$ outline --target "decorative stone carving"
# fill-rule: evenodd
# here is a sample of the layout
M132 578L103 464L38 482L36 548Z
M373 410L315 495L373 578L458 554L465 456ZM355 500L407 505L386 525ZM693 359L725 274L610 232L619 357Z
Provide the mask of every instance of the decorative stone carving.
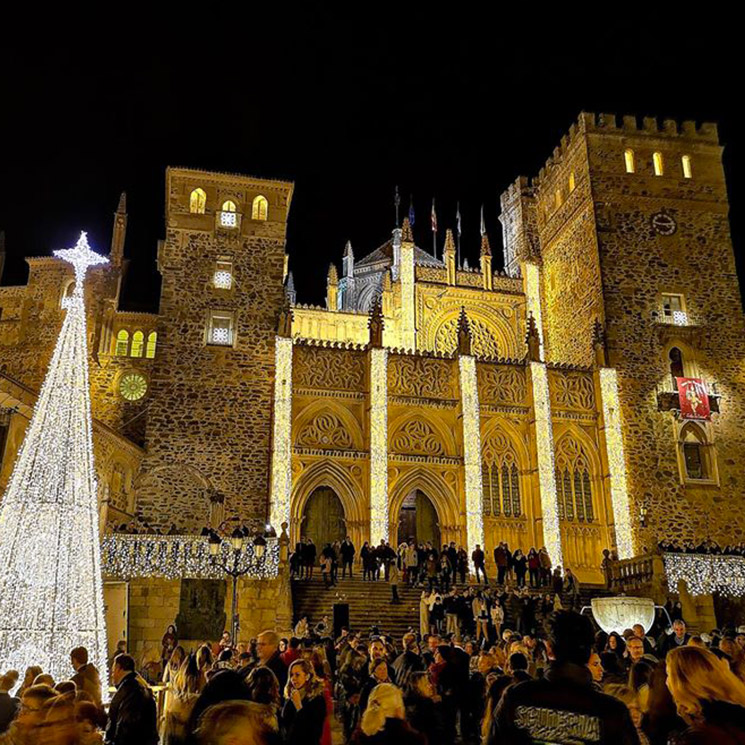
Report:
M337 390L362 390L365 382L365 363L363 354L345 350L332 350L313 347L296 347L293 369L294 386L301 388L315 388Z
M391 438L391 451L408 454L430 456L445 456L446 452L441 440L431 425L423 419L412 419L405 423Z
M340 450L352 449L353 442L352 437L338 417L331 412L324 412L319 414L297 434L296 446L301 447Z
M549 371L549 384L552 407L558 409L568 409L586 411L594 411L596 407L595 402L595 390L592 377L590 373L554 369Z
M477 375L480 400L484 403L508 405L519 405L525 402L527 391L526 371L524 367L512 365L497 365L480 362L477 366Z
M492 330L480 320L469 316L468 323L471 333L473 354L482 357L499 357L500 352L497 340ZM439 352L450 354L456 351L458 347L459 329L459 315L445 322L438 330L435 337L435 349Z
M421 398L429 398L452 399L457 397L456 383L453 373L453 366L451 361L413 356L392 355L389 359L388 374L388 385L389 395L400 395Z

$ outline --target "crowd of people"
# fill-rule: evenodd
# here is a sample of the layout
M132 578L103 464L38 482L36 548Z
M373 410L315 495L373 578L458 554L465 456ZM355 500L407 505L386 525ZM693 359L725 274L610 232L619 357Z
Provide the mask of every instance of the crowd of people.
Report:
M745 743L745 626L692 637L681 617L657 637L639 624L619 634L597 631L587 616L564 609L550 612L542 622L521 631L486 624L479 635L479 615L459 634L432 629L424 634L411 630L397 641L373 627L364 634L345 628L334 639L327 620L286 639L269 629L247 643L234 645L227 631L218 642L186 651L171 625L163 638L164 664L159 678L166 695L160 706L144 674L126 652L117 653L110 666L115 692L108 705L98 672L89 662L85 648L71 650L69 679L58 682L39 668L30 667L21 679L15 670L0 676L0 745L332 745L332 739L356 745L419 745L529 743L600 743L674 745Z
M729 544L723 547L715 541L708 539L698 544L693 541L667 540L658 543L658 550L663 553L711 554L716 555L745 556L745 543Z

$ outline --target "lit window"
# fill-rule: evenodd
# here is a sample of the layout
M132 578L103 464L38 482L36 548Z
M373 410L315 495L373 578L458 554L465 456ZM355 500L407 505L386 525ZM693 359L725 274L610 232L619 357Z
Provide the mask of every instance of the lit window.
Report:
M575 174L572 170L569 175L569 191L572 192L575 188Z
M266 221L268 218L268 201L263 195L259 195L253 200L252 211L252 219Z
M232 346L234 338L233 321L233 317L232 313L221 311L212 311L209 320L207 343L213 345L228 346Z
M216 265L213 277L213 286L218 289L224 289L228 290L232 288L233 279L232 268L232 261L228 259L218 259Z
M118 333L116 338L115 355L118 356L127 356L129 353L129 334L127 330L121 329Z
M133 357L142 357L144 349L144 336L143 332L138 330L134 333L132 338L131 355Z
M662 294L662 318L665 323L681 326L687 325L688 321L686 309L683 295L677 294Z
M144 397L148 387L147 380L141 373L129 373L122 376L119 383L119 391L123 398L129 401L136 401Z
M593 498L591 473L589 460L583 448L574 438L567 434L560 441L556 448L556 469L555 473L557 490L559 519L568 521L595 522L595 512Z
M190 195L190 212L194 214L204 214L206 207L206 194L202 188L195 188Z
M692 172L691 159L689 155L683 155L681 159L682 169L684 178L688 179L692 179Z
M635 157L633 149L626 149L624 154L625 166L627 173L635 173Z
M148 359L152 359L155 357L157 342L157 331L153 331L149 333L147 340L146 352L146 356Z
M224 227L237 227L237 210L235 202L231 200L227 200L223 203L220 218L220 224Z
M656 176L662 176L664 172L662 152L655 152L653 155L653 160L654 172Z

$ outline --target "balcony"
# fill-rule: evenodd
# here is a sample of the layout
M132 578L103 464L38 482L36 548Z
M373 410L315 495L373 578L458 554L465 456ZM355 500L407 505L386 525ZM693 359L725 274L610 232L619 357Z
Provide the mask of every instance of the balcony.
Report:
M215 214L215 226L217 230L232 232L239 232L242 221L242 214L234 211L217 211Z
M679 400L679 396L677 391L657 391L657 400L658 410L663 412L672 411L679 413L680 409ZM710 407L711 413L720 413L720 404L721 396L714 393L708 393Z

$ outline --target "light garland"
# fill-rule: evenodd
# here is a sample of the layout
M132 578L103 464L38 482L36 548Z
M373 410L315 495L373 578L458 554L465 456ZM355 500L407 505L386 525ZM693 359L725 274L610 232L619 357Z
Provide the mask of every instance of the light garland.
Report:
M102 541L103 572L108 577L122 579L157 577L172 580L182 578L198 578L223 579L225 575L220 562L214 562L210 555L208 537L185 535L166 536L131 534L107 534ZM264 554L260 560L256 558L252 542L247 539L241 554L239 569L247 570L245 576L254 579L266 579L278 576L279 554L279 543L277 538L268 538ZM221 561L232 565L233 552L228 540L221 545Z
M0 509L0 599L0 663L3 669L23 670L36 664L59 681L71 676L70 651L77 646L87 647L90 662L98 668L104 691L108 689L107 644L101 571L97 490L94 468L86 325L83 288L86 271L91 266L108 262L90 249L84 232L74 248L53 252L74 267L75 290L62 304L67 311L44 381Z
M630 516L630 506L626 478L626 468L621 428L617 376L615 368L600 368L599 373L605 431L606 446L609 468L611 499L613 509L618 556L621 560L632 558L634 554Z
M716 592L723 596L736 597L745 597L745 557L729 555L704 554L664 553L663 558L668 586L671 592L676 592L679 580L684 580L691 595L710 595Z
M525 281L525 289L528 314L532 314L537 326L540 344L540 355L541 359L545 359L544 354L543 331L540 292L540 272L539 268L536 264L526 263L523 266Z
M547 371L544 362L530 362L533 395L541 506L543 522L543 539L554 566L563 566L563 559L558 511L558 501L555 478L554 446Z
M270 509L270 524L278 531L283 523L290 524L290 507L292 480L291 467L291 421L292 399L292 365L293 343L291 338L277 336L275 343L275 372L272 471Z
M484 530L482 506L483 500L483 491L481 459L480 410L478 394L475 358L469 355L460 355L459 360L463 436L467 540L469 557L478 543L484 549Z
M414 249L414 244L402 242L400 252L401 311L401 321L400 334L401 346L405 349L416 349L415 326L415 304Z
M370 362L370 538L372 545L378 545L381 540L389 540L388 512L388 470L387 455L388 433L387 408L387 350L383 348L372 348Z

